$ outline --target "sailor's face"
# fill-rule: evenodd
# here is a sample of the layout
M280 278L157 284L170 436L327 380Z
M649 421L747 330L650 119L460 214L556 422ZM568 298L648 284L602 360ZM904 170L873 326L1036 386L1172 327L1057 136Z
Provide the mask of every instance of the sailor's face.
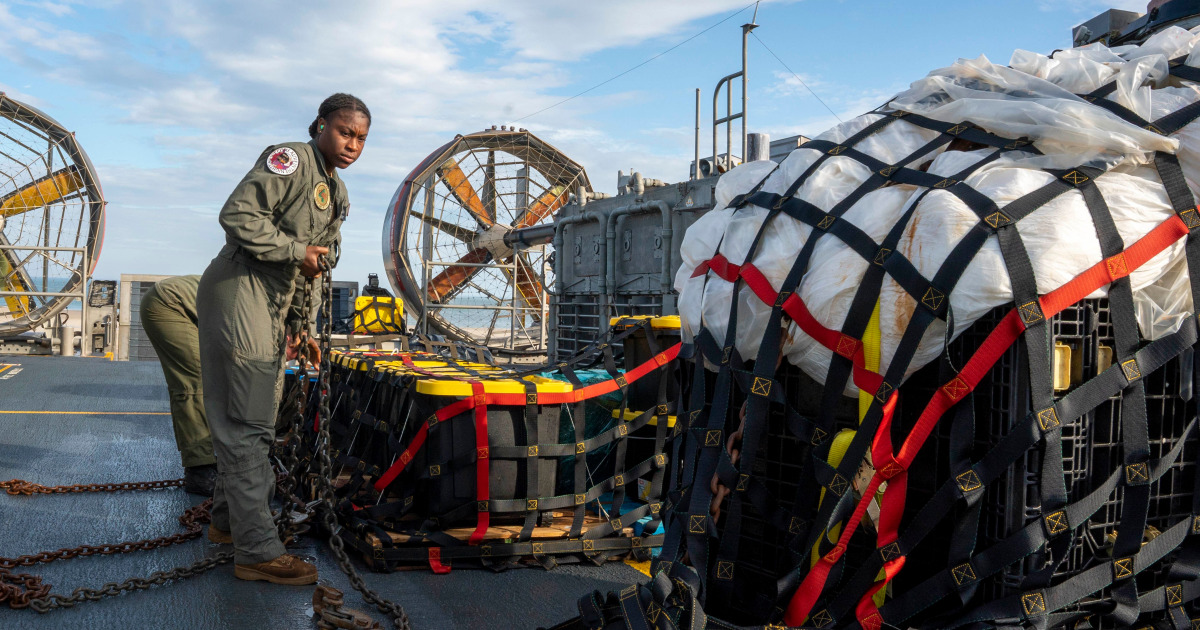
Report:
M318 137L317 144L328 166L345 169L355 162L361 154L369 131L369 120L362 112L343 109L335 112L326 119L320 121L324 128Z

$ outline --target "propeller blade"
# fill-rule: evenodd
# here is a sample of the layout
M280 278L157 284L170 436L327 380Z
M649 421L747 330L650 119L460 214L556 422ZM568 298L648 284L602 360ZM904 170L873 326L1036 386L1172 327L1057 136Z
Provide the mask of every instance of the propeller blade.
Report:
M39 179L17 191L0 198L0 216L9 217L36 209L57 201L83 187L83 182L75 166L70 166Z
M16 251L4 248L0 253L0 290L7 291L33 291L33 286L23 268L19 268L20 261L16 260ZM4 301L8 308L7 314L13 318L24 316L33 310L32 298L24 296L5 296ZM9 246L9 241L0 233L0 244Z
M485 227L490 227L494 225L494 221L485 210L482 202L463 171L452 157L442 164L436 171L438 176L449 188L453 197Z
M467 228L462 227L450 222L445 221L413 211L412 215L429 224L434 228L455 238L465 243L470 244L474 241L477 233Z
M466 283L480 268L473 266L463 266L453 265L446 268L430 280L426 288L427 297L432 302L440 302L450 296L458 288ZM479 248L468 253L455 263L471 265L486 263L491 259L491 253L485 248Z
M532 204L518 223L517 228L528 227L538 223L544 218L553 214L566 203L569 194L564 186L559 185L553 187L543 194Z

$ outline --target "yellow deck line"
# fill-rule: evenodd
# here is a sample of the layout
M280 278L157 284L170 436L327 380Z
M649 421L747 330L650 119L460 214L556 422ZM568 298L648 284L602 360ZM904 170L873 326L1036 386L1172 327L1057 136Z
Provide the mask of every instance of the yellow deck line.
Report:
M170 412L135 412L113 411L56 411L34 410L0 410L0 414L15 414L19 415L23 414L44 415L144 415L167 416L171 415Z

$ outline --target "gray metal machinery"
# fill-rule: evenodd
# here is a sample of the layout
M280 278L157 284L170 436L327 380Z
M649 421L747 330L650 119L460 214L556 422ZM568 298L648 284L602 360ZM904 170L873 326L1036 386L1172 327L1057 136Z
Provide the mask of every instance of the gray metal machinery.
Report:
M116 342L117 324L117 282L110 280L93 280L89 288L87 300L87 320L83 321L81 345L83 356L87 355L103 357L114 351Z
M1099 42L1111 47L1120 45L1141 43L1155 33L1169 26L1176 26L1186 29L1190 29L1200 24L1200 0L1150 0L1147 5L1147 12L1143 14L1132 11L1112 9L1106 11L1072 29L1072 38L1073 46L1078 47L1093 43Z
M796 136L772 142L766 134L747 133L748 77L747 37L758 26L752 21L742 26L742 69L719 79L712 95L712 155L702 158L700 151L701 91L695 90L695 148L689 181L670 184L635 173L618 173L618 195L610 197L600 193L581 194L557 214L554 241L554 287L551 298L551 356L560 360L578 351L608 330L610 317L649 315L677 315L674 277L681 263L679 251L685 231L702 215L713 208L715 188L719 175L745 161L766 160L781 161L808 138ZM733 122L741 120L741 154L733 155ZM741 78L741 111L733 112L732 84ZM725 153L719 151L720 126L725 125ZM720 115L718 108L724 88L725 115Z
M74 328L89 325L87 300L84 292L100 253L104 230L104 198L94 168L73 134L45 113L0 93L0 352L12 354L51 354L57 343L62 354L74 354ZM82 303L78 321L66 308L77 299ZM91 343L82 343L81 350L87 355Z

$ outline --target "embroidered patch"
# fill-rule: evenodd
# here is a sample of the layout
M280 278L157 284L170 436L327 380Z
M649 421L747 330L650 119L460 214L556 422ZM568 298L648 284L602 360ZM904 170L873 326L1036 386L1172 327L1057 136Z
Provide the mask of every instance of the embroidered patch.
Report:
M328 209L330 202L330 192L326 183L321 182L316 185L314 192L314 199L319 209L324 210Z
M269 170L280 175L289 175L296 171L299 165L299 161L297 153L292 148L286 147L282 147L272 152L268 157L266 163Z

